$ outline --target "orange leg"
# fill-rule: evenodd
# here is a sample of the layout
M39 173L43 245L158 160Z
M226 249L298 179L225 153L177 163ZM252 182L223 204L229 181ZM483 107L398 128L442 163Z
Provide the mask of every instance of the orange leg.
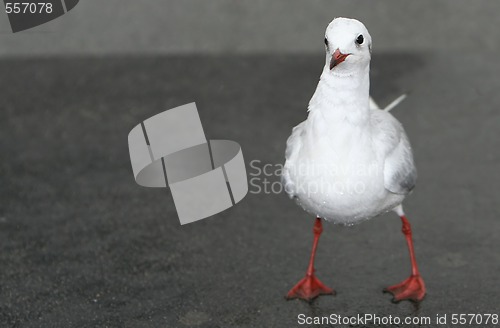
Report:
M412 272L409 278L398 284L384 289L384 291L393 294L393 301L397 302L408 299L419 303L424 297L426 293L425 283L419 273L414 251L411 228L409 221L403 214L401 218L403 226L402 231L406 238L410 256Z
M297 283L288 293L286 297L287 299L291 299L298 298L308 301L313 299L322 294L335 294L334 290L326 286L315 276L314 271L314 260L320 236L323 230L321 218L317 218L313 229L314 235L313 247L312 250L308 268L306 272L306 276Z

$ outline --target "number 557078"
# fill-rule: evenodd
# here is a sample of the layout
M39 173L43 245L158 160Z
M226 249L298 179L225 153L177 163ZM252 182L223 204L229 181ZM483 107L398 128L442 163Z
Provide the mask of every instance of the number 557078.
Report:
M6 14L29 14L27 13L35 14L40 14L45 13L49 14L53 12L52 3L48 3L38 2L39 3L31 2L25 2L21 3L6 3Z

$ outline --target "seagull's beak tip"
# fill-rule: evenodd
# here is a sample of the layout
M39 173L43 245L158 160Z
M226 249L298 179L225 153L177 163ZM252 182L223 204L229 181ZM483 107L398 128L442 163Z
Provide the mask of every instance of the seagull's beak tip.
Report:
M337 48L333 54L330 63L330 70L331 70L336 66L345 60L349 55L350 54L345 54L341 53L339 49Z

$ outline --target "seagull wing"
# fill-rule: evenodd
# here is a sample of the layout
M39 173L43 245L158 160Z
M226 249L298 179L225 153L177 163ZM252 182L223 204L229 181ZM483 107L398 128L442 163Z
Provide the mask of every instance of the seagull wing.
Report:
M379 110L373 110L372 116L375 120L375 125L380 134L378 140L381 148L385 157L383 173L384 175L384 185L387 190L397 194L408 194L415 186L417 177L417 173L410 144L407 136L401 123L388 112Z
M395 148L389 153L384 162L384 184L385 188L394 193L399 194L408 194L415 186L417 177L417 173L413 158L411 147L405 132L402 129L399 141Z
M377 104L372 97L369 97L369 105L370 109L380 109L380 108Z
M296 161L300 151L302 147L302 139L303 133L305 133L304 129L305 121L299 124L293 128L292 133L288 139L286 144L286 148L285 157L286 159L281 178L281 181L287 194L288 194L291 199L295 196L295 185L290 175L294 169L294 165Z

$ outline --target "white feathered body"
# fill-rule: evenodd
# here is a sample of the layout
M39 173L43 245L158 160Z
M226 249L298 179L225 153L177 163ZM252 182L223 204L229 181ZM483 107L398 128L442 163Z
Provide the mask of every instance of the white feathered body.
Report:
M344 224L353 224L390 210L399 205L415 185L416 173L411 148L402 125L387 111L371 108L369 104L369 79L366 71L366 78L346 77L338 78L330 76L325 68L317 89L309 104L309 114L307 119L295 127L287 142L286 159L282 177L282 181L289 196L294 198L305 210L326 220Z

